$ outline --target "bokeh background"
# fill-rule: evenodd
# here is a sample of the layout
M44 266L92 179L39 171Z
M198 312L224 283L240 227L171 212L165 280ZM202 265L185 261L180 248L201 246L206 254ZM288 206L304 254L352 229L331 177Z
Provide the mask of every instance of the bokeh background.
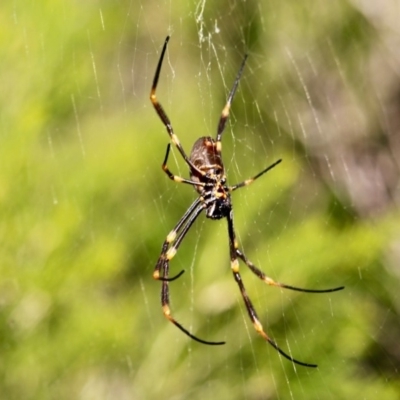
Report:
M2 1L0 7L0 395L1 399L350 399L398 399L400 395L400 293L400 214L399 209L400 117L400 6L397 0L280 1L203 0L189 1ZM254 332L230 271L226 224L199 217L170 266L174 274L185 268L186 274L171 284L173 315L192 331L207 340L226 340L226 346L208 347L191 341L164 318L160 308L160 284L151 277L164 238L197 195L191 187L170 182L160 168L169 139L148 98L161 47L168 33L171 39L157 92L187 153L198 136L215 134L218 119L244 53L249 56L224 137L223 154L230 183L250 177L280 157L284 162L253 185L233 194L237 236L248 257L271 277L294 286L324 288L346 285L345 291L320 295L291 292L268 287L242 266L243 279L266 330L283 349L302 361L318 363L318 370L295 366L281 357ZM169 168L186 177L187 168L174 149Z

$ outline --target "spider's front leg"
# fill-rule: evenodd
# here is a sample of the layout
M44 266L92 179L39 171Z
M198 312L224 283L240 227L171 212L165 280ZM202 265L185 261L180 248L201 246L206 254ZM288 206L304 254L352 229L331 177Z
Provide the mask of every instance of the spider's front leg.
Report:
M171 122L165 111L160 103L157 98L156 91L160 75L162 65L165 54L170 37L167 36L164 43L154 76L150 94L150 99L156 112L164 125L170 138L172 142L177 148L183 158L190 168L192 170L196 171L199 175L203 176L205 174L197 168L191 161L186 154L177 136L174 132Z
M233 212L232 209L227 217L228 224L229 242L231 265L231 269L235 280L238 285L247 310L248 314L253 325L258 334L259 334L272 346L283 356L292 362L302 366L311 367L315 368L317 365L299 361L287 354L276 344L274 340L267 335L258 317L255 309L247 293L239 271L239 262L237 257L242 254L238 249L238 244L235 235L233 223Z
M169 143L167 146L166 154L163 162L162 167L163 170L171 180L172 180L179 183L184 183L192 185L198 187L203 187L206 185L202 182L198 182L191 180L186 179L182 177L175 175L170 171L167 165L171 144Z

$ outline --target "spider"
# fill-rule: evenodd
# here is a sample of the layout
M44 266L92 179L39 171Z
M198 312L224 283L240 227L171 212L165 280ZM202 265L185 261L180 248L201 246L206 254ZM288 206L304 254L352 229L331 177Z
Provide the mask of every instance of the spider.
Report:
M174 277L169 277L169 265L190 228L201 212L205 209L206 217L215 220L226 218L228 226L230 261L233 276L239 288L251 321L256 331L285 358L296 364L307 367L317 367L317 365L298 361L283 351L265 331L258 317L255 309L247 293L239 271L239 258L261 280L268 285L302 292L317 293L325 293L343 290L344 286L324 290L304 289L277 282L266 275L249 260L239 246L235 235L231 197L231 193L240 188L247 186L279 164L282 160L278 160L254 176L232 186L227 185L221 153L222 146L221 140L229 115L231 104L236 91L247 59L245 55L218 123L216 139L207 136L199 138L194 144L189 158L175 133L168 117L156 96L156 90L164 57L170 37L167 35L157 66L150 94L150 99L158 115L163 123L172 142L176 147L190 169L190 180L173 174L169 169L167 164L171 143L167 145L165 157L162 165L162 169L170 179L176 182L191 185L195 188L199 195L166 238L162 246L161 252L153 273L153 278L162 282L161 297L162 310L165 317L193 340L208 345L222 345L226 342L216 342L203 340L190 332L172 316L170 308L169 282L178 278L184 273L184 269Z

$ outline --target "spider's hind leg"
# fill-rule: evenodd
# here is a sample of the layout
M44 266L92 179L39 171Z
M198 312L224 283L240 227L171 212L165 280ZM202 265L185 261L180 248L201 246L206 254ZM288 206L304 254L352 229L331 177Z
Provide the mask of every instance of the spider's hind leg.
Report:
M169 304L169 279L168 281L169 264L165 263L163 267L163 274L162 285L161 298L162 308L164 316L184 333L192 339L203 344L210 345L222 345L226 343L222 341L220 342L213 342L204 340L197 337L191 333L185 328L172 316Z
M202 198L197 198L192 204L173 229L167 236L163 244L161 252L153 273L153 278L162 281L161 298L162 311L165 317L183 332L192 339L198 342L209 345L221 345L226 342L213 342L204 340L197 337L192 334L185 328L172 316L170 308L169 282L170 282L178 278L183 274L184 270L183 270L173 277L169 277L169 264L170 262L177 252L179 247L187 233L189 229L192 225L205 206Z
M184 270L180 271L176 276L170 278L165 274L163 269L175 255L180 245L188 230L203 208L200 197L192 203L192 204L173 229L167 236L162 246L161 253L160 255L153 273L153 278L157 280L162 280L171 281L176 279L184 273ZM163 276L159 275L161 270L163 270Z
M302 366L315 368L318 365L302 362L295 359L286 353L277 345L273 339L268 336L259 320L255 309L246 291L239 269L239 264L238 257L244 261L250 267L247 259L238 248L238 244L235 235L233 223L233 212L231 211L227 218L228 224L229 243L231 262L231 269L235 280L238 285L250 319L257 333L261 336L284 357L294 363ZM254 269L251 270L256 273Z
M273 286L279 287L296 291L311 293L326 293L338 291L344 289L344 286L334 288L324 289L308 289L296 287L282 283L278 282L267 276L248 259L243 252L236 248L235 250L236 254L248 267L255 275L268 285Z
M239 264L237 258L234 258L231 262L231 267L235 280L238 285L247 310L250 318L257 333L261 336L271 345L284 357L294 363L302 366L314 368L318 366L316 364L306 363L295 359L283 351L276 343L273 339L268 336L259 320L255 309L245 289L241 276L239 272Z

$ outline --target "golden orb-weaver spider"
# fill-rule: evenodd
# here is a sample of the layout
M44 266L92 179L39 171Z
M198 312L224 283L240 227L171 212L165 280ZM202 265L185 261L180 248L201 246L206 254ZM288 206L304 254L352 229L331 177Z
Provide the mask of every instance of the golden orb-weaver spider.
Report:
M266 284L302 292L317 293L335 292L344 289L344 286L323 290L305 289L287 285L276 281L267 276L251 262L239 248L234 229L231 196L231 192L250 184L280 163L281 158L253 177L231 186L227 186L221 151L222 147L221 141L225 126L229 116L230 107L246 62L247 55L244 57L218 124L216 139L207 136L199 138L194 144L189 158L186 154L178 138L174 132L170 121L163 108L157 99L156 90L164 57L169 39L169 35L165 41L156 70L150 94L150 99L158 115L165 126L171 141L175 145L188 166L190 171L190 180L175 175L169 170L167 163L171 144L167 145L166 154L162 166L163 170L171 180L180 183L184 183L194 186L199 195L173 229L167 236L162 246L161 253L153 273L153 278L162 281L161 297L162 309L166 318L192 339L201 343L209 345L221 345L226 342L212 342L201 339L192 334L185 328L172 316L169 305L169 283L183 275L183 270L173 277L169 277L169 263L175 255L188 231L201 212L205 210L207 218L216 220L226 218L228 225L229 244L232 273L239 288L247 310L255 330L283 356L292 362L307 367L317 367L317 365L298 361L283 351L267 334L264 330L253 305L247 293L239 271L239 258L243 261L252 272Z

